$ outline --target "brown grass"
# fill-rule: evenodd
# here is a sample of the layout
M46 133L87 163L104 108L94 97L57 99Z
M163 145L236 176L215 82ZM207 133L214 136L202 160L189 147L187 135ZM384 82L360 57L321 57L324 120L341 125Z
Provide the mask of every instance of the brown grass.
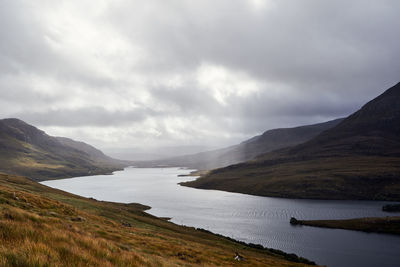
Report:
M43 169L47 168L50 169L56 169L65 167L64 165L58 164L51 164L38 162L30 158L17 158L13 161L16 162L17 162L20 167L24 168Z
M98 201L84 198L46 187L21 177L4 175L0 175L0 266L190 266L194 265L209 266L304 266L306 265L285 260L283 256L264 250L256 249L207 233L188 227L182 227L143 213L144 206L137 204L123 204ZM235 262L233 258L236 251L245 257L245 262Z
M206 189L215 189L234 192L246 193L256 195L278 197L322 199L354 199L387 200L395 201L400 200L400 158L394 157L362 156L338 157L271 163L256 161L235 165L213 171L192 182L180 183L183 185Z

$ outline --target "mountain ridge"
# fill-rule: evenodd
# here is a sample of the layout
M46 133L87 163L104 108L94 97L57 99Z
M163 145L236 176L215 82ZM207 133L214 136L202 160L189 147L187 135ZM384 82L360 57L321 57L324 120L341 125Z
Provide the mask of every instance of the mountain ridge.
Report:
M113 159L105 155L99 150L82 142L78 142L67 138L53 137L48 135L43 131L16 118L0 119L0 171L4 173L27 176L35 180L62 178L98 174L105 174L120 169L128 164L125 162Z
M255 136L236 145L220 149L182 156L159 160L143 162L135 162L135 165L141 167L147 167L160 165L165 166L183 166L202 170L206 170L230 165L250 160L264 153L277 149L282 148L301 143L310 139L325 130L335 126L343 120L342 118L325 122L288 128L280 128L268 130L261 135Z
M257 195L298 198L339 199L363 199L400 200L400 134L400 89L400 82L368 103L334 127L325 131L308 141L298 145L270 152L259 156L254 160L214 170L192 182L182 183L183 185L206 189L216 189Z

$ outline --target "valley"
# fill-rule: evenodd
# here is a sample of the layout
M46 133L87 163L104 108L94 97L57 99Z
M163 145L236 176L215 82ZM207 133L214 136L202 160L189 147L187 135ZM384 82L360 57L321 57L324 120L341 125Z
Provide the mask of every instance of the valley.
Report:
M399 267L400 244L400 25L398 0L371 1L353 0L322 1L318 0L288 1L264 0L140 1L118 0L18 1L0 0L0 267L126 267L195 267L222 266L299 267L314 266L337 267Z

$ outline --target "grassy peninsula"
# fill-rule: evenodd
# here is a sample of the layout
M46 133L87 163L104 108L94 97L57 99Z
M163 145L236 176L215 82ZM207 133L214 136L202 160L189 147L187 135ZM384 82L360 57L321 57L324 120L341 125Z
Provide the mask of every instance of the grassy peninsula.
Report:
M400 235L400 216L394 216L390 217L378 217L360 218L340 220L297 220L292 218L291 224L298 225L302 225L318 227L331 228L351 230L361 231L366 232L370 232L391 234Z

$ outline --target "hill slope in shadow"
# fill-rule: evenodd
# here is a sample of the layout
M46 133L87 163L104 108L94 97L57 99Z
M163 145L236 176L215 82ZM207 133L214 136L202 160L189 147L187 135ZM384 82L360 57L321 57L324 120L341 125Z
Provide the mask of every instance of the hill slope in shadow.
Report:
M323 132L314 138L302 144L264 154L251 161L214 170L193 182L182 183L187 186L208 189L216 189L265 196L270 196L298 198L339 199L361 199L400 200L400 83L386 91L381 95L366 104L358 111L351 115L336 126Z

